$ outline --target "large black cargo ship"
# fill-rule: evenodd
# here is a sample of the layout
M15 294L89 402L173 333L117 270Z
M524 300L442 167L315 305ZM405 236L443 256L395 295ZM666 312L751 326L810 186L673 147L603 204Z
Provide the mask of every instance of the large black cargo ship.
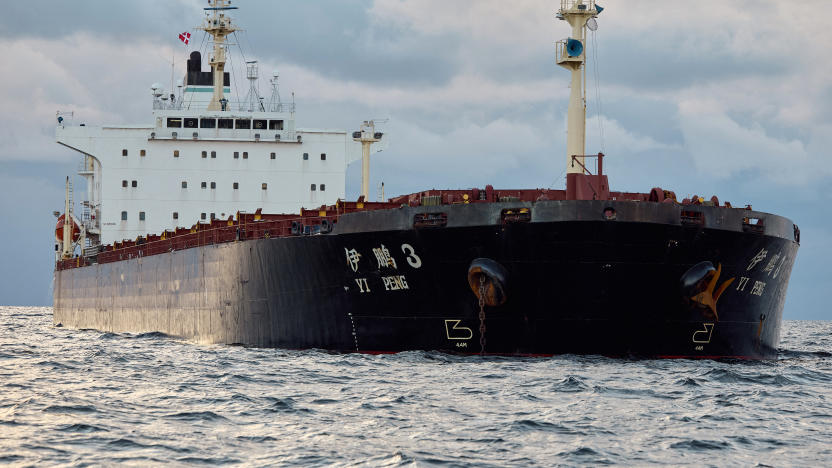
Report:
M58 270L55 277L55 322L74 327L120 332L160 332L201 342L365 352L390 352L420 349L531 355L569 353L623 355L774 358L788 278L797 250L792 223L780 217L741 209L629 201L486 202L359 211L341 215L331 232L305 236L302 232L321 225L315 218L294 221L298 235L268 235L265 231L280 232L268 219L225 227L230 242L222 242L223 228L202 233L205 245L149 255L142 254L156 243L175 246L176 238L117 248L106 254L118 254L122 260ZM764 230L746 222L750 215L764 221ZM479 278L485 278L487 294L479 294ZM481 319L478 295L484 298Z
M54 322L63 326L117 332L158 332L199 342L299 349L317 348L345 352L383 353L417 350L516 355L591 354L626 356L766 359L776 357L786 290L800 241L798 228L786 218L697 197L677 201L675 193L655 187L648 193L610 192L603 170L603 154L588 156L574 150L583 145L583 127L572 128L572 120L584 122L585 102L571 106L567 190L501 190L493 188L425 191L378 202L340 202L292 215L269 215L259 211L90 249L77 256L65 254L56 264L54 287ZM574 26L573 37L563 42L558 61L576 76L582 72L584 28L601 10L590 0L566 0L558 14ZM75 231L69 215L59 222L59 236L71 244ZM585 160L597 156L597 167L592 174Z

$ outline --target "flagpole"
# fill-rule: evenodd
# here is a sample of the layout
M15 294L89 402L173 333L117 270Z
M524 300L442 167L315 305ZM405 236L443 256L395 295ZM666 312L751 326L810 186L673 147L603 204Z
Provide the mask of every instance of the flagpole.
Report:
M184 59L185 61L189 60L188 50L190 35L187 30L178 36L182 44L184 53ZM184 98L185 94L185 90L184 86L186 80L182 82L183 87L179 89L180 95L179 94L180 104L181 108L185 108ZM187 66L186 68L185 76L187 76Z
M182 82L183 88L179 88L180 94L179 98L180 100L180 105L184 106L184 101L183 103L185 93L185 89L184 87L186 79L184 77ZM183 63L187 63L187 61L190 57L188 52L189 44L183 41L184 61ZM184 76L187 76L187 65L186 68Z
M171 72L171 84L169 94L174 95L174 86L175 64L175 48L172 48Z
M188 48L191 35L187 30L179 35L179 39L183 44L183 48L185 55L185 60L187 61L189 57L188 54ZM173 56L171 64L172 64L171 75L171 91L172 93L175 85L175 47L172 50L172 56ZM180 100L180 104L180 105L185 104L181 102L184 97L184 90L180 88L180 95L176 97Z

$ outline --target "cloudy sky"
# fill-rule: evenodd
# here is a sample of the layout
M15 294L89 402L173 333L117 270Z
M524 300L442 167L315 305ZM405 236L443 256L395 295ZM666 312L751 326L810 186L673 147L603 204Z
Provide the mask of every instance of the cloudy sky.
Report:
M613 190L644 191L659 185L682 195L718 195L720 199L791 217L801 228L803 242L790 286L785 315L794 319L832 319L826 296L832 258L832 159L832 31L828 26L832 3L827 1L752 0L676 2L652 0L608 0L590 51L594 58L589 69L588 152L604 151ZM554 41L568 36L568 26L553 17L560 2L548 0L236 0L235 20L245 31L237 36L246 59L259 59L263 76L278 69L284 98L295 92L299 127L355 129L363 119L388 117L388 147L373 160L373 186L383 179L389 196L428 188L507 187L563 187L568 73L554 65ZM0 304L51 304L53 212L63 206L63 177L77 172L78 155L54 142L55 111L74 111L76 118L91 124L150 123L150 83L170 83L172 57L176 57L176 78L181 77L186 51L177 40L178 33L191 29L198 48L203 33L196 31L204 1L176 0L54 2L50 0L8 3L0 20L0 47L4 52L4 84L0 89L0 213L9 226L0 233L4 265L0 279ZM348 170L348 195L356 196L361 171L355 164Z

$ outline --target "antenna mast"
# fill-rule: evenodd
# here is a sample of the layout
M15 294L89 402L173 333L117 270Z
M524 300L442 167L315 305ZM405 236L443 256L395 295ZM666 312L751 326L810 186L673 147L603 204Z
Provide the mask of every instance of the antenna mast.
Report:
M224 82L224 69L226 61L226 37L237 30L233 25L230 17L225 16L225 11L238 8L230 6L231 0L209 0L209 6L203 10L214 13L207 15L204 26L200 28L213 37L214 48L213 55L210 63L212 67L214 92L208 107L208 111L226 110L227 101L223 96Z
M241 105L241 110L246 110L244 107L247 103L249 112L253 112L257 111L261 112L265 111L262 100L259 94L258 85L258 80L259 76L258 69L258 65L257 61L246 62L247 68L247 78L250 84L248 95L246 99Z
M362 144L362 184L361 195L365 201L369 201L370 162L371 145L380 141L383 137L383 133L375 131L375 123L386 123L388 119L382 120L374 120L364 121L359 130L353 133L353 140Z
M571 71L571 87L568 111L567 147L567 174L575 173L583 174L585 165L586 98L583 89L585 82L586 40L586 30L587 22L599 14L604 9L595 4L595 0L561 0L561 6L557 14L557 18L568 22L572 28L572 36L556 43L556 61L559 66Z
M272 86L272 92L271 97L269 103L269 111L273 112L277 111L282 113L282 104L280 95L279 90L279 74L277 71L273 71L273 76L270 82ZM294 100L294 94L293 97Z

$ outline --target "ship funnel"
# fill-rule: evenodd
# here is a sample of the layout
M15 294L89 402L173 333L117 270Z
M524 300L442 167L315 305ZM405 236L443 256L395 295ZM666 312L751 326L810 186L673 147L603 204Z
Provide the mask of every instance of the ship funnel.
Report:
M200 72L202 68L201 53L198 51L191 52L189 60L187 62L187 72Z

